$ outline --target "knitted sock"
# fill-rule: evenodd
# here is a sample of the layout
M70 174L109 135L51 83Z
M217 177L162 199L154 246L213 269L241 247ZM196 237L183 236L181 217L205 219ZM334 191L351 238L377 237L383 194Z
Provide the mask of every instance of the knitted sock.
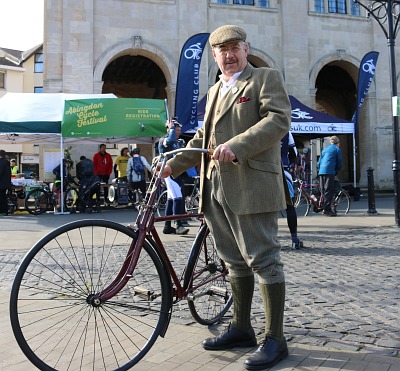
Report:
M242 330L246 330L251 328L250 314L251 312L252 299L254 290L254 275L250 276L242 277L230 277L230 281L232 290L233 300L233 313L232 326L238 329Z
M265 335L273 338L279 341L284 339L283 330L284 304L285 304L285 282L280 283L272 284L260 284L260 290L262 298L263 298L265 314Z

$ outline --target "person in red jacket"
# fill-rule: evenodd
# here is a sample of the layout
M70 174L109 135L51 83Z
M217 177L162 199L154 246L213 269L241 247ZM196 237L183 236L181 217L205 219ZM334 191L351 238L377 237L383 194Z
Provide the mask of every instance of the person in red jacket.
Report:
M92 160L93 162L95 175L99 176L101 182L108 184L109 179L111 173L113 169L113 162L112 158L110 154L106 152L106 144L100 144L99 148L99 152L95 153ZM107 202L108 191L108 187L104 187L103 191L104 197L105 202ZM97 199L100 200L100 194L97 194Z

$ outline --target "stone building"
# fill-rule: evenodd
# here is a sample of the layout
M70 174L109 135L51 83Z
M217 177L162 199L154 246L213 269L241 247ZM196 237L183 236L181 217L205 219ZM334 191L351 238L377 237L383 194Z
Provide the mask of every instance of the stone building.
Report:
M195 33L209 32L224 24L237 24L247 30L250 47L249 61L255 66L269 66L282 71L289 93L310 107L350 121L356 108L356 91L360 61L367 52L375 50L380 53L374 81L361 110L357 143L357 182L362 188L367 186L367 168L375 168L375 184L377 189L393 189L392 161L394 157L388 49L384 35L375 20L368 21L365 10L356 6L352 0L132 0L47 0L45 4L44 67L44 91L50 93L113 93L120 97L151 98L167 99L170 113L174 111L175 94L180 52L185 41ZM203 54L200 71L200 98L218 78L218 69L208 46ZM342 182L353 182L353 152L352 139L344 134L341 138L345 161L343 169L339 175ZM311 144L308 137L298 137L298 146L316 146L315 161L319 150L319 139Z

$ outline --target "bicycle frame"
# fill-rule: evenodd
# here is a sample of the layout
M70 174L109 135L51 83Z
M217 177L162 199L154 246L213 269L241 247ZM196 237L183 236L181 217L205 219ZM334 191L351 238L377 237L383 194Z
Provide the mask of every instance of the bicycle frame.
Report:
M147 189L146 196L143 204L142 204L135 222L132 228L137 231L137 239L131 243L124 263L115 280L96 297L101 302L108 300L122 290L132 276L140 255L141 250L145 240L152 244L167 267L169 273L175 286L173 294L179 299L184 298L187 292L181 283L155 227L156 222L168 221L184 219L191 217L201 217L202 213L195 213L156 217L158 191L162 183L162 179L161 175L165 167L166 160L169 156L186 151L194 151L208 154L210 150L197 148L183 148L160 154L157 162L161 164L158 173L154 173Z

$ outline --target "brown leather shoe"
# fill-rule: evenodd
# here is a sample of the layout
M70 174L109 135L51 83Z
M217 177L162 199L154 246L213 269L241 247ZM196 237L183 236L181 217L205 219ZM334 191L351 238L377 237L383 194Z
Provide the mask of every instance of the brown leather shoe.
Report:
M278 341L270 337L266 337L264 341L260 345L258 349L245 361L244 366L248 370L261 370L269 368L273 366L288 356L288 350L286 340Z
M222 333L216 337L212 338L205 339L202 344L204 349L209 350L223 350L232 348L237 347L253 347L257 345L257 341L255 335L254 330L251 328L245 331L237 329L230 325L223 333Z

